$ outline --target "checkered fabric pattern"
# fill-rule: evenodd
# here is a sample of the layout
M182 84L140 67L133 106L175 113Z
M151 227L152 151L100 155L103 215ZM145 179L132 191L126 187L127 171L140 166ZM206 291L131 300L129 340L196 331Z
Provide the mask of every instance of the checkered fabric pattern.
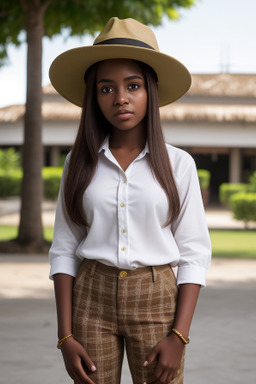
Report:
M96 384L119 384L120 380L124 349L125 345L129 366L134 384L141 384L152 381L155 364L151 364L147 367L143 367L144 361L155 345L170 333L174 319L178 290L175 277L170 265L140 268L133 270L122 270L104 265L94 260L85 260L82 265L75 280L73 292L73 333L75 337L84 347L97 368L96 372L87 372ZM176 384L183 384L184 358L184 353L178 375L171 383Z

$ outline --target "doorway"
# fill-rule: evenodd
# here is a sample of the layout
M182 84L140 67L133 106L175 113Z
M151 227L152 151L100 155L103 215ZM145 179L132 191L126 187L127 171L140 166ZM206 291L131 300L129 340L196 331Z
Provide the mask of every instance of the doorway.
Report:
M196 163L197 169L205 169L211 172L210 193L210 199L209 204L214 205L219 204L219 188L220 184L229 182L229 155L225 154L211 153L212 154L191 153Z

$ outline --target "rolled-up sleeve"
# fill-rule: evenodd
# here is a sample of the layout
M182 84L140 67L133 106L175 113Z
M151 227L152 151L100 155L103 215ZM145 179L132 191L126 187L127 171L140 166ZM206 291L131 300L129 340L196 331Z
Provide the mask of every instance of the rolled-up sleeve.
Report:
M49 277L52 279L54 274L59 273L67 274L75 277L79 268L81 261L76 255L76 249L86 234L85 228L79 227L72 222L67 213L64 200L64 185L69 163L69 155L68 155L65 162L60 187L56 211L55 220L53 240L49 253L50 271Z
M188 283L198 284L202 286L206 286L206 271L210 264L211 260L211 245L200 188L196 167L193 159L190 158L183 176L177 182L177 186L180 198L181 208L180 214L176 221L172 224L172 231L180 253L180 260L178 264L177 281L177 285Z

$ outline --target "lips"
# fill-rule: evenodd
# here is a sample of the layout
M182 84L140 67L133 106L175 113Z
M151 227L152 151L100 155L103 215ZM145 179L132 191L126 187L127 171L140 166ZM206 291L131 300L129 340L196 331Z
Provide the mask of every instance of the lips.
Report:
M123 110L118 110L118 112L114 115L117 116L127 114L132 114L132 112L128 110L125 110L121 109Z
M124 109L120 110L114 115L114 116L121 120L125 120L130 118L133 113L134 112L132 112L128 110L122 110Z

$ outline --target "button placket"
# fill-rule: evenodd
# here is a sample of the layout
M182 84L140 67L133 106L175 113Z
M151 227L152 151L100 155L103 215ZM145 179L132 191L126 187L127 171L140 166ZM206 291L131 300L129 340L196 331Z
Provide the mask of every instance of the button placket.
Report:
M120 176L118 192L118 229L119 235L118 244L119 262L125 265L129 265L128 262L128 239L127 216L128 212L127 189L127 179L125 173L120 172Z

